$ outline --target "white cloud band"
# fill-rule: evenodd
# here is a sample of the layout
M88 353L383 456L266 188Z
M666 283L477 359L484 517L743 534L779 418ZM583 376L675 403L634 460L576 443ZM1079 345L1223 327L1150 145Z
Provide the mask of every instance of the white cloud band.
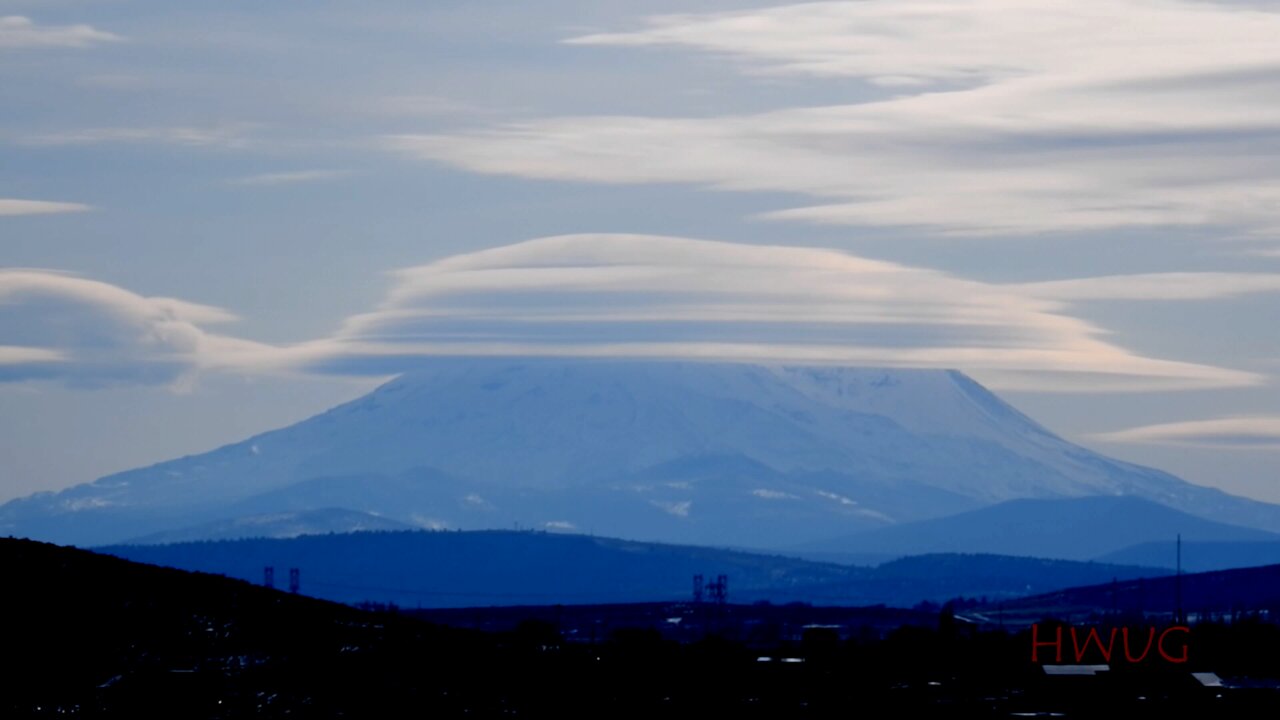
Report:
M683 182L723 190L798 193L816 198L818 204L766 213L767 218L825 223L912 227L949 235L1000 235L1084 231L1143 226L1202 226L1260 235L1280 230L1280 44L1280 12L1174 0L1039 1L967 0L942 4L920 0L865 0L804 4L725 14L666 16L639 32L591 35L569 41L584 45L671 46L742 57L753 69L806 76L849 76L895 86L899 94L863 102L709 118L558 117L448 134L405 134L384 139L394 151L476 172L536 178L613 183Z
M92 208L86 205L77 203L29 200L6 198L0 198L0 216L34 215L67 213L87 211Z
M1090 300L1202 300L1258 293L1280 292L1280 274L1272 273L1187 272L1183 273L1156 273L1109 276L1028 283L1004 286L1009 290L1041 298L1071 301Z
M19 16L0 16L0 49L71 48L84 48L110 42L116 42L122 39L117 35L99 30L84 24L60 26L39 25L27 17Z
M1090 437L1104 442L1203 446L1233 448L1280 448L1280 416L1249 416L1160 424L1137 427L1108 433L1096 434Z

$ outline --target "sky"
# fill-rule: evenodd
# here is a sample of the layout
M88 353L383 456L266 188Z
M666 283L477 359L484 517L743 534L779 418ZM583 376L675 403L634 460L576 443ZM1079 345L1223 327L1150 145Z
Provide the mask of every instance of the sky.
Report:
M306 418L439 354L582 355L960 368L1057 433L1093 449L1239 494L1280 503L1280 38L1280 10L1270 3L1155 0L868 0L798 4L726 0L256 3L134 0L0 0L0 501L89 481L106 474L209 449Z

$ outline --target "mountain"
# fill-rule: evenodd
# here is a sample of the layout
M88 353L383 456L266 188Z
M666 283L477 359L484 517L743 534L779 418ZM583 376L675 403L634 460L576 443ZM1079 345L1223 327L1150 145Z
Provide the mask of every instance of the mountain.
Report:
M1107 561L1166 567L1174 563L1173 543L1164 557L1106 555L1151 538L1173 538L1180 533L1185 541L1280 541L1280 535L1210 521L1136 497L1119 496L1042 500L1014 500L952 516L899 525L809 545L804 549L835 552L907 555L941 552L994 553L1007 555L1084 560L1104 556Z
M874 568L853 567L714 548L638 542L570 534L505 531L426 531L313 535L290 538L103 547L98 551L135 561L229 576L249 581L262 582L265 567L275 567L277 585L282 585L288 569L298 568L302 593L346 603L373 602L426 607L616 603L689 600L694 576L700 574L709 582L720 575L727 575L729 598L734 603L803 601L816 604L913 606L924 600L939 602L958 596L1018 597L1073 585L1164 575L1168 571L1114 565L993 556L944 555L906 559Z
M520 527L586 531L630 538L762 548L788 547L865 530L962 512L1012 499L1132 495L1223 522L1280 529L1280 508L1189 484L1160 471L1108 459L1052 434L957 371L751 365L734 363L577 359L441 358L358 399L296 424L209 452L113 475L57 493L43 493L0 505L0 533L80 544L100 544L250 515L343 508L421 527L475 529Z
M1189 542L1183 541L1181 549L1182 570L1190 572L1203 572L1270 565L1280 565L1280 541L1262 542ZM1160 542L1156 541L1133 545L1095 558L1100 562L1134 564L1156 567L1174 568L1178 549L1173 541Z

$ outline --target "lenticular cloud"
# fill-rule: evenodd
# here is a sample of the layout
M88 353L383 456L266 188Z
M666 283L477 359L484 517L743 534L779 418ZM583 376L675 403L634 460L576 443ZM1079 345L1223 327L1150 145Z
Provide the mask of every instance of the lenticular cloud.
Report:
M592 34L566 40L584 47L630 47L633 52L698 53L731 60L749 76L784 75L815 92L813 104L714 117L663 114L549 116L443 133L401 134L384 139L391 151L479 173L596 183L683 183L724 191L769 191L809 197L812 202L765 212L769 219L863 226L901 227L945 236L1011 236L1148 227L1211 228L1214 239L1228 231L1270 239L1280 227L1280 180L1275 159L1280 152L1279 13L1267 6L1173 0L862 0L855 2L801 3L733 12L658 16L640 30ZM853 83L854 93L829 83L833 77Z
M419 355L577 355L827 363L851 365L964 368L1001 387L1118 387L1144 389L1252 384L1249 373L1142 357L1099 339L1102 331L1065 313L1063 304L996 285L960 279L945 273L863 258L829 249L747 245L681 238L631 235L574 235L545 238L458 256L399 271L387 301L374 312L350 318L334 338L295 349L311 368L345 372L399 371Z
M289 346L267 345L213 332L208 327L236 319L221 309L170 298L146 297L103 282L42 270L0 270L0 381L44 379L85 386L177 383L207 370L246 374L308 372L372 376L405 372L435 355L616 357L962 369L995 388L1043 390L1168 390L1252 385L1261 380L1254 373L1141 356L1103 339L1106 332L1068 313L1070 299L1110 293L1111 281L1060 288L1061 283L1000 285L963 279L943 272L864 258L831 249L750 245L672 237L592 234L551 237L451 257L396 272L386 300L374 311L349 317L332 336Z
M144 297L111 284L47 270L0 269L0 374L0 381L43 379L76 386L93 387L118 384L163 384L175 382L188 373L220 364L234 366L229 356L256 344L210 333L201 326L232 321L236 318L225 310L170 298Z

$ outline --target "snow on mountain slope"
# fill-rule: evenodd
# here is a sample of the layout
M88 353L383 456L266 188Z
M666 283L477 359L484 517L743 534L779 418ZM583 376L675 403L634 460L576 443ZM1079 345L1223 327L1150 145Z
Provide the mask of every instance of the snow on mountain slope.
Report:
M41 494L0 506L0 532L78 543L110 541L248 514L343 507L421 526L470 528L523 526L586 530L635 538L777 547L884 525L950 514L1013 498L1135 495L1227 522L1280 528L1280 508L1189 485L1163 472L1112 461L1053 435L959 372L949 371L586 359L442 358L363 397L291 426L205 453L111 476L55 494Z
M227 540L254 538L292 538L307 535L319 535L337 533L404 531L414 529L405 524L367 513L342 509L325 508L294 513L277 513L240 516L230 520L209 523L176 531L157 533L129 540L125 544L140 545L154 545L196 541Z

